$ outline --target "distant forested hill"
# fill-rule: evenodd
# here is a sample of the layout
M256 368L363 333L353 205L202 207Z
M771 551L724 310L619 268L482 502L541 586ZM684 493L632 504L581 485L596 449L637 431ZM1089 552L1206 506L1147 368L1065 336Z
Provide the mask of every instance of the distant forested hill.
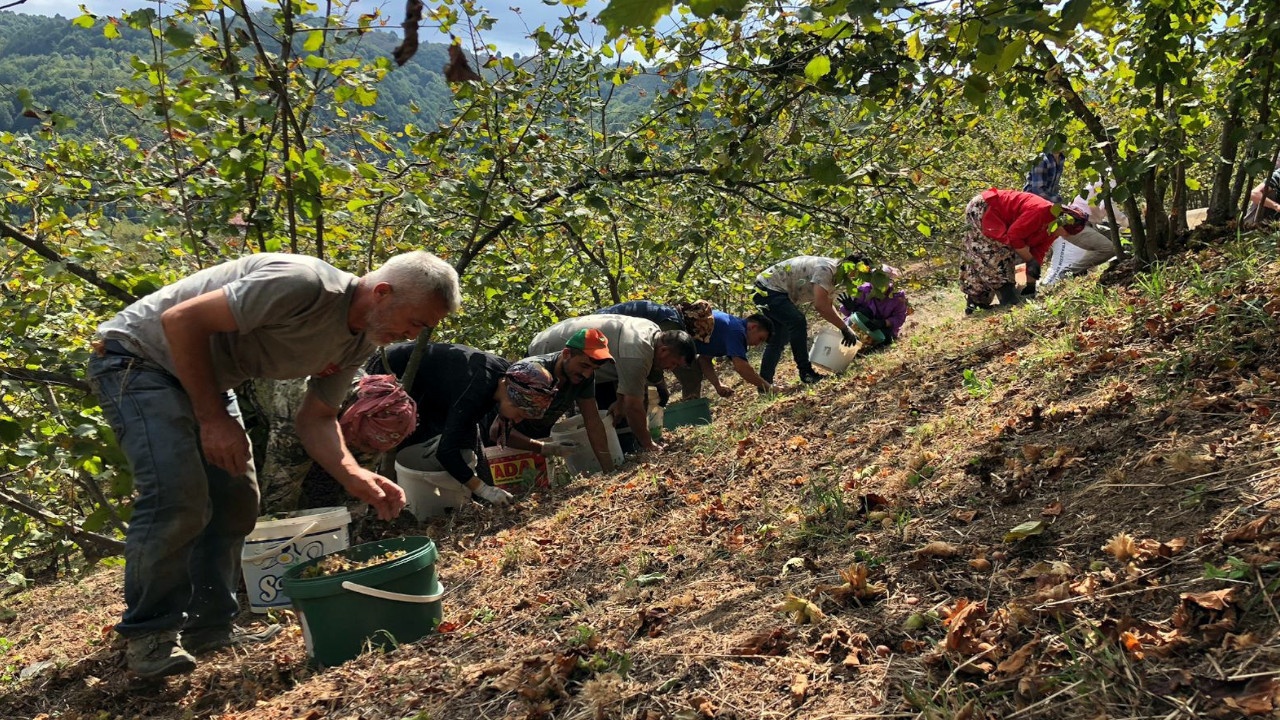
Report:
M71 118L75 123L69 134L102 137L123 134L143 136L154 132L155 119L141 116L109 98L101 99L97 94L136 84L129 59L134 55L149 59L152 51L150 35L119 24L120 38L106 39L100 26L89 29L74 26L69 19L0 12L0 131L21 132L34 130L41 121L23 116L22 90L30 92L32 105L41 110L51 110ZM379 97L372 110L385 117L385 126L398 130L408 123L429 126L452 110L452 97L441 71L447 60L447 44L424 43L409 64L392 70L378 85ZM622 124L646 112L664 81L654 76L640 75L617 89L602 80L602 91L614 91L609 103L612 122ZM401 39L390 31L375 30L342 47L342 52L367 59L389 56Z

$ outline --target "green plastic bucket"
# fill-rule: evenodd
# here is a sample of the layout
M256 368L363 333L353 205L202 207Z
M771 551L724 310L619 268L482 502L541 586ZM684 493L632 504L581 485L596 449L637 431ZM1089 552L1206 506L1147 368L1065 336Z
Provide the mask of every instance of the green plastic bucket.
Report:
M710 401L706 398L696 398L667 406L664 413L663 426L668 430L689 425L703 425L710 424L712 420Z
M368 647L387 649L418 640L432 632L441 621L443 588L438 580L436 568L437 550L431 538L410 536L362 544L341 552L352 561L360 562L377 555L403 550L408 554L389 562L367 568L315 578L300 578L302 571L321 561L323 557L292 566L284 574L283 585L293 604L301 625L308 655L312 663L322 666L335 666L354 658Z
M861 313L854 313L849 320L849 324L864 345L870 346L879 344L884 342L886 338L884 332L880 330L870 330L866 323L870 320Z

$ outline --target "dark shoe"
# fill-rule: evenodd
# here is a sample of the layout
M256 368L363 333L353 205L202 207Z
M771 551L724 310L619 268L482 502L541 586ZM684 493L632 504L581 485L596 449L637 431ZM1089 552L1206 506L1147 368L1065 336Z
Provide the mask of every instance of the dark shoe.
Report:
M1022 297L1027 298L1035 298L1037 294L1037 284L1035 280L1029 280L1021 292Z
M809 372L801 375L801 381L806 384L813 384L825 379L829 376L814 371Z
M1010 306L1018 304L1022 302L1022 297L1017 288L1013 283L1008 283L997 289L997 296L1002 306Z
M265 642L275 637L283 629L277 624L272 624L259 631L252 632L236 626L201 628L183 632L183 644L193 654L201 654L224 648Z
M127 639L127 645L125 654L127 667L134 674L145 679L155 679L192 672L196 666L195 658L180 645L178 631L159 631Z

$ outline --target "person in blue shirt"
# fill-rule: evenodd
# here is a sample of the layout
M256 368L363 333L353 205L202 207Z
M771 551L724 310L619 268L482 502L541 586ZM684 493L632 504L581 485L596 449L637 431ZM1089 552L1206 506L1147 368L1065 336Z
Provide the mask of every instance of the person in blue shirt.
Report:
M713 362L715 358L729 357L735 369L742 378L763 393L772 392L773 386L756 372L747 359L747 349L765 343L774 331L773 323L761 313L753 314L745 318L734 316L717 310L712 313L714 327L706 342L695 340L695 346L698 352L698 362L685 368L679 368L673 371L681 386L683 400L700 397L703 379L707 380L721 397L730 397L734 391L721 384Z
M1065 164L1065 154L1061 151L1053 151L1045 150L1042 154L1040 159L1027 175L1023 190L1056 203L1061 203L1060 186Z

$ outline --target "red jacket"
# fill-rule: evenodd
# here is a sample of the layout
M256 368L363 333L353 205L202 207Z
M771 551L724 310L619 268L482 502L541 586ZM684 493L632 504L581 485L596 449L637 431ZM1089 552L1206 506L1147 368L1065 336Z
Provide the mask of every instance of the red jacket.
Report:
M1056 218L1052 202L1031 193L1013 190L989 189L981 195L987 203L987 209L982 218L982 232L986 237L1015 249L1027 247L1037 262L1042 262L1055 238L1046 231Z

